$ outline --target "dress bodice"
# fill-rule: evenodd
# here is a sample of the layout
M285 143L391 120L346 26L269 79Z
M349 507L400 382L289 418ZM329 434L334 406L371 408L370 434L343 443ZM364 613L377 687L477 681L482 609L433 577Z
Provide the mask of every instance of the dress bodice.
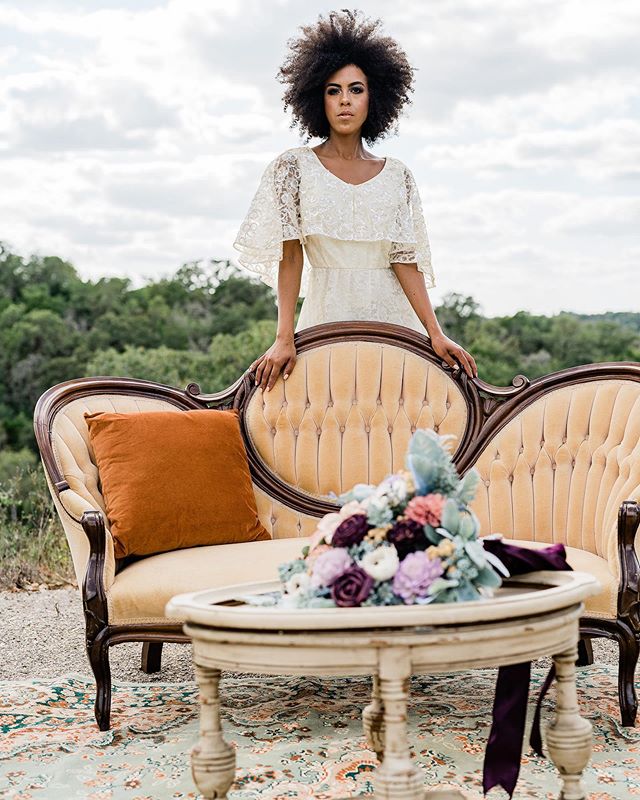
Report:
M310 147L296 147L286 151L271 161L265 170L233 246L240 251L239 263L248 269L258 273L265 282L275 288L283 241L297 239L303 244L305 259L301 295L306 295L310 268L356 269L389 268L392 263L416 263L425 278L428 287L435 286L428 239L419 193L412 173L399 159L388 157L381 171L371 179L359 184L346 183L326 168Z
M239 264L259 274L265 283L276 289L279 264L283 257L283 241L298 240L303 245L304 261L300 293L305 298L295 330L326 322L346 320L375 320L404 325L425 333L425 329L410 304L391 266L397 263L415 263L424 276L427 288L435 285L427 233L420 198L413 175L400 160L388 156L380 173L360 184L351 184L340 179L325 167L310 147L297 147L286 151L273 160L265 170L233 246L240 252Z

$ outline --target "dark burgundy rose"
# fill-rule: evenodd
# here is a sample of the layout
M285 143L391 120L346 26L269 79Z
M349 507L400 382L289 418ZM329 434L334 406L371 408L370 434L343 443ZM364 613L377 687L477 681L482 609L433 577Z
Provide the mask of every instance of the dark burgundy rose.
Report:
M360 543L366 535L370 527L365 514L357 514L346 518L336 529L331 540L332 547L349 547Z
M335 580L332 586L331 594L333 599L337 606L344 607L350 607L359 606L369 596L374 585L374 579L358 566L354 565Z
M408 518L404 518L397 521L393 527L387 533L387 538L396 548L401 561L410 553L420 550L426 550L428 543L423 526L419 523Z

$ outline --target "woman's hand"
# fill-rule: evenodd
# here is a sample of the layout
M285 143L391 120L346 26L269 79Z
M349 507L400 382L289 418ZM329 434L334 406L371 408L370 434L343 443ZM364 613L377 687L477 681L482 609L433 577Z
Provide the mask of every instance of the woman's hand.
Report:
M431 343L434 350L450 367L457 368L461 365L470 377L477 377L477 368L476 363L472 355L454 341L442 333L431 336Z
M270 391L282 371L284 371L283 379L287 380L296 362L296 351L293 336L290 337L277 337L273 345L261 356L252 363L249 370L255 372L255 385L260 387L262 391Z

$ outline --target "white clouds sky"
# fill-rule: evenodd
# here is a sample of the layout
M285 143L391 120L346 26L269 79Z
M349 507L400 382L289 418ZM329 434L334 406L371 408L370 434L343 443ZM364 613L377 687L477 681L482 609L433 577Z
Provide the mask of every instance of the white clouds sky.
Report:
M71 260L86 278L121 273L139 280L170 273L186 260L235 257L232 242L265 166L277 152L302 143L282 109L282 88L274 78L291 36L334 6L290 0L84 0L5 0L0 5L0 223L0 238L22 253L56 254ZM636 289L640 260L640 7L638 0L403 0L393 4L379 0L357 4L366 14L384 19L386 31L398 39L418 69L413 105L401 121L398 134L376 144L374 153L399 157L413 170L420 187L431 239L437 286L431 293L435 303L449 290L474 295L486 313L639 310Z

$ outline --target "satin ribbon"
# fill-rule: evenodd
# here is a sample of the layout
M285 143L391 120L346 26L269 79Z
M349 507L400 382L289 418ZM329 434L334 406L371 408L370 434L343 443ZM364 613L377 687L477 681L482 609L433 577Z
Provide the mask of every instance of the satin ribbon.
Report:
M530 682L531 662L527 662L499 668L492 714L492 725L485 753L483 776L483 790L485 794L496 786L502 786L511 798L515 789L519 775ZM484 548L499 558L513 576L539 570L572 570L566 560L566 552L563 544L555 544L542 549L534 550L507 543L499 539L484 539ZM544 756L540 728L541 704L555 676L555 668L552 666L539 692L529 741L532 748L538 755Z

